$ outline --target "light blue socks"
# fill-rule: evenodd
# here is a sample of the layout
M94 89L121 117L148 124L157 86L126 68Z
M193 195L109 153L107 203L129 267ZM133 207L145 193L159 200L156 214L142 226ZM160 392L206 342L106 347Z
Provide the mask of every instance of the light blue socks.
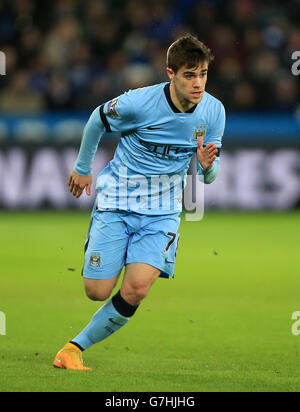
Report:
M104 304L94 315L91 321L82 332L74 338L71 342L84 351L94 344L103 340L124 326L135 312L138 306L129 305L121 296L119 291L113 298Z

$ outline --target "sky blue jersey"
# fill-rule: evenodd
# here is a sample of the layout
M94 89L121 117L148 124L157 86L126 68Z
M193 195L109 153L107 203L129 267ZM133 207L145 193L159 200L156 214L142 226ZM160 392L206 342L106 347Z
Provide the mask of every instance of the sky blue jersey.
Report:
M99 209L107 210L116 209L155 215L159 214L178 213L182 211L182 193L185 183L185 179L192 156L197 152L197 143L200 136L204 137L203 145L214 142L220 150L225 126L225 111L221 102L206 91L200 103L184 113L180 112L173 103L170 96L170 83L163 83L152 86L131 90L97 108L93 113L86 126L78 158L75 167L75 172L81 175L90 175L92 160L97 148L101 135L105 132L121 132L122 137L116 150L114 157L97 178L97 204ZM198 161L198 174L204 176L204 182L209 183L215 179L219 171L219 156L210 170L204 171Z

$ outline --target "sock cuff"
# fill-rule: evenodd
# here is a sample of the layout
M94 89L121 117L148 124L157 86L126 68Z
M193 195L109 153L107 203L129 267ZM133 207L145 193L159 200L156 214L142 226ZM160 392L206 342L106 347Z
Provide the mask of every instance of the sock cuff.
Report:
M70 341L68 342L74 345L83 352L85 349L78 344L79 343L72 341Z
M126 302L122 297L120 291L118 291L118 292L114 297L113 295L112 301L111 299L113 305L117 312L121 313L119 314L125 317L132 317L136 311L139 305L133 306Z

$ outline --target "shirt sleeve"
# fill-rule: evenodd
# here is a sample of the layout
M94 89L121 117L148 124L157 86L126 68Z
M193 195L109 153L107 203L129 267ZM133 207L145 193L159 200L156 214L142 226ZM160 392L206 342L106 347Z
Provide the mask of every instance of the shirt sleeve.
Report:
M104 133L105 129L99 115L99 107L94 110L87 123L84 129L83 135L79 152L74 168L74 171L78 174L82 176L89 176L92 172L92 163L99 144L100 140Z
M100 113L101 119L105 127L106 133L115 132L121 132L131 130L136 127L136 115L133 102L132 101L132 91L129 91L110 101L104 104L100 108Z
M223 105L220 101L218 109L212 111L213 117L208 128L207 133L204 138L203 147L211 143L215 143L217 148L220 149L222 144L222 140L225 128L225 121L226 119L225 110ZM202 168L201 164L197 158L197 174L200 180L206 184L210 184L216 179L219 174L220 170L220 151L219 149L217 157L214 162L211 168L207 170ZM217 113L217 115L214 114Z
M199 161L197 161L197 174L199 179L206 184L210 184L211 183L218 177L220 170L220 159L218 156L214 161L214 162L211 168L207 170L203 169Z
M207 132L206 136L205 134L203 145L206 145L210 143L215 143L217 147L217 148L221 148L222 144L222 138L224 133L225 127L225 123L226 119L225 110L223 105L220 101L219 103L219 107L215 108L212 112L212 116Z
M78 175L87 176L92 173L92 163L101 138L105 132L127 131L135 128L136 120L134 107L130 98L131 90L114 99L96 108L90 117L85 127L78 157L75 164L74 170Z

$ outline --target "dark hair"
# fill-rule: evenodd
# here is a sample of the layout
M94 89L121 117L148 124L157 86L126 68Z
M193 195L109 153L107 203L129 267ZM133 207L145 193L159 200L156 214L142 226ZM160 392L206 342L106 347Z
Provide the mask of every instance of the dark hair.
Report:
M176 73L181 67L186 65L188 69L197 67L201 63L207 62L208 64L215 58L212 54L210 49L206 46L196 37L190 34L186 34L185 36L181 37L171 44L167 52L167 67L172 69Z

